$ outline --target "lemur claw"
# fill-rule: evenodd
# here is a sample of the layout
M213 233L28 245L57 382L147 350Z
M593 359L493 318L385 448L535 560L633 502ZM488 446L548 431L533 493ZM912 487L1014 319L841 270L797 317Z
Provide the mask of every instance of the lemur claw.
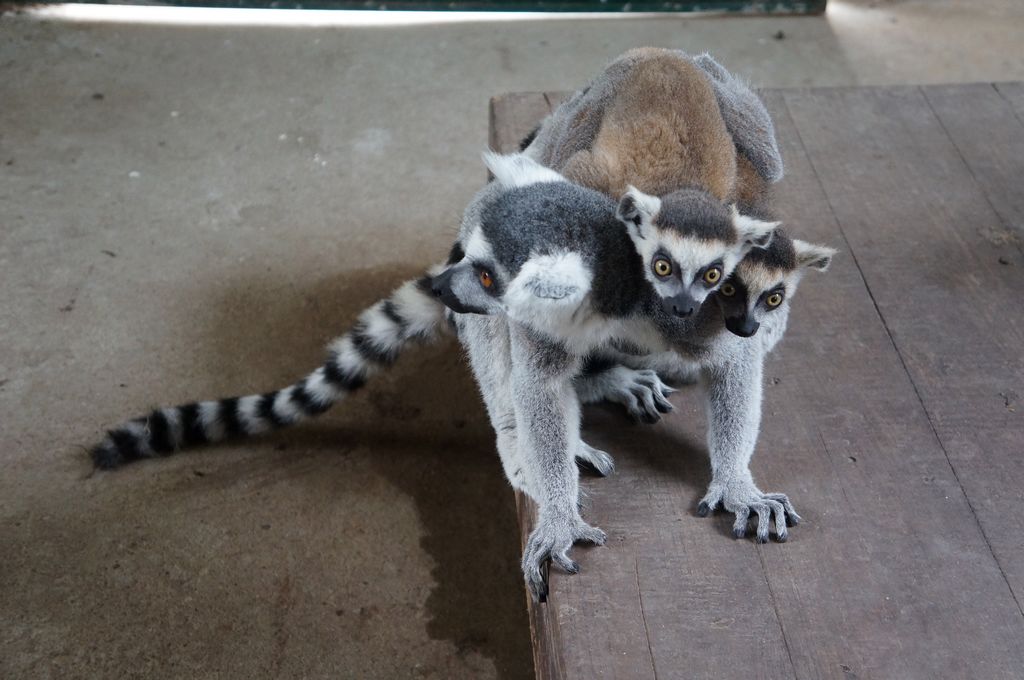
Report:
M623 405L634 420L650 424L658 422L663 414L671 412L674 408L666 397L676 391L663 382L655 371L648 369L631 369L625 366L617 366L610 378L614 378L615 385L607 396L608 400Z
M763 493L750 481L741 479L720 483L713 483L706 496L699 504L697 510L698 517L706 517L720 505L736 515L732 531L733 536L738 539L743 538L747 535L747 524L752 513L757 516L755 542L762 544L770 540L772 520L774 519L776 541L782 543L788 540L788 527L797 525L801 519L787 496L781 493Z
M587 542L602 546L607 539L604 532L587 524L576 513L575 517L546 517L542 515L527 542L522 561L522 567L526 584L536 602L546 602L548 591L548 585L544 567L545 563L550 562L556 564L567 573L574 574L579 573L580 565L568 557L568 552L576 542Z
M601 477L608 477L614 470L614 461L612 457L605 452L590 446L584 442L581 442L579 451L576 456L576 464L581 469Z

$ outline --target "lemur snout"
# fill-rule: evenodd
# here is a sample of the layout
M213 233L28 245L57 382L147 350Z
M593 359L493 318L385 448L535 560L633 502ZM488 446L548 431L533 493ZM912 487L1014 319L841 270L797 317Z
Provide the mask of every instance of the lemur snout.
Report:
M682 293L669 298L664 298L662 302L665 311L678 317L684 318L693 314L699 306L699 303L686 293Z
M452 288L452 280L458 267L450 267L438 275L432 278L430 287L433 295L448 308L457 313L464 314L487 314L486 310L466 304L456 295Z
M746 338L752 337L759 329L760 323L755 320L751 317L746 315L735 317L726 317L725 322L726 328L735 335Z
M452 276L452 269L449 268L431 279L431 290L434 296L439 299L444 297L446 293L450 293L450 283Z

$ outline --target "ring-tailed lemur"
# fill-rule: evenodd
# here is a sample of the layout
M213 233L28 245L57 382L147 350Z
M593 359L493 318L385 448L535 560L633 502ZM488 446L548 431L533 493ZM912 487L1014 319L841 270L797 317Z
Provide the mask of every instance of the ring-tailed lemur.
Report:
M138 459L163 456L188 448L266 432L299 423L321 414L362 386L375 374L391 366L407 347L436 340L448 326L445 317L451 315L430 290L431 278L429 274L421 278L405 282L388 297L375 303L362 312L353 328L329 344L326 362L305 377L288 387L266 393L196 402L159 409L114 428L90 451L93 461L98 469L112 469ZM580 375L576 387L593 399L618 401L632 409L632 400L655 404L666 413L671 407L663 397L672 391L650 370L616 372L614 382L604 375ZM577 463L603 476L609 475L615 466L610 455L581 442ZM430 270L436 273L444 267L440 265Z
M452 308L460 312L511 311L517 294L520 298L519 312L529 315L536 298L561 301L541 305L537 318L479 321L464 315L460 328L498 434L498 447L508 472L526 472L525 478L511 480L540 501L540 518L523 555L524 574L535 595L543 592L540 564L548 557L570 571L576 568L566 555L574 540L594 535L576 510L577 480L566 470L578 441L578 400L565 381L578 370L580 348L593 347L607 321L620 324L623 319L565 319L550 313L552 304L572 304L572 284L539 277L534 282L544 288L503 291L491 272L461 269L437 278L434 286ZM665 60L658 56L625 75L614 88L600 88L600 79L578 98L597 92L597 108L606 107L587 138L568 158L575 172L605 182L607 192L622 161L618 154L633 152L624 174L653 171L643 176L663 188L693 187L663 200L667 209L662 213L659 199L634 192L639 206L632 221L635 228L644 206L657 202L662 223L673 238L663 239L656 266L665 274L674 265L673 276L659 276L655 283L667 297L654 302L671 311L674 318L692 315L706 296L724 280L741 253L731 249L732 261L703 260L709 254L698 236L721 236L725 233L702 233L714 223L729 223L722 217L723 199L744 200L735 182L757 162L738 163L735 147L756 157L757 145L734 144L722 115L722 100L761 103L753 96L720 97L714 89L734 84L719 73L701 77L687 60ZM470 256L487 257L473 241L487 242L472 226L483 214L482 201L467 211L460 239ZM528 186L544 174L525 162L506 165L506 187ZM530 263L539 273L571 275L576 262L540 258ZM474 295L472 272L480 276L479 283L504 299L495 309L487 298L467 301L459 293ZM552 198L547 214L538 216L538 222L572 222L557 198ZM550 148L551 125L542 126L526 154ZM617 101L651 102L650 91L666 91L667 97L649 107L617 107ZM522 250L533 236L520 231L502 244ZM579 125L596 119L574 115L567 128L580 139ZM769 141L774 148L770 119L761 106ZM620 59L608 72L632 70ZM761 175L781 174L781 162L774 171L768 163ZM640 73L661 81L651 90ZM500 223L503 219L521 222L516 215L490 216ZM582 233L569 233L568 241L585 242ZM552 358L557 356L570 369L563 373ZM734 212L731 218L734 229L744 219ZM683 224L665 223L678 215ZM771 236L762 231L760 246ZM630 147L631 135L642 143ZM662 155L652 159L651 150L661 151ZM693 211L707 211L695 220ZM506 464L515 456L521 464ZM760 523L767 536L767 520ZM647 165L660 160L668 165Z
M114 431L94 452L98 464L116 464L123 459L158 453L167 447L214 440L233 433L247 434L298 421L325 408L359 384L374 371L386 365L414 334L406 334L398 320L382 323L377 314L374 329L345 336L335 344L327 364L299 383L279 392L162 410ZM578 405L569 386L579 361L528 327L496 317L453 315L481 386L498 438L498 448L514 486L517 474L527 483L516 440L520 432L526 432L525 441L530 444L546 437L568 443L562 448L586 456L589 448L578 439ZM542 521L533 535L524 558L524 571L536 594L541 586L540 565L548 556L567 569L574 568L566 553L574 538L601 541L602 533L582 523L574 499L568 512L563 504L542 503ZM555 467L536 466L545 494L560 500L576 498L576 481L571 472L566 476L560 459L541 456ZM541 409L516 410L509 406L524 399ZM563 413L544 412L544 405L568 404ZM467 223L483 201L476 199L467 211ZM573 429L559 424L576 422L576 436L567 438ZM642 336L657 336L648 325ZM386 300L378 310L388 318ZM512 380L512 365L522 368ZM554 379L545 371L556 367ZM488 389L494 385L504 385L506 389ZM422 288L412 289L422 297ZM549 218L558 221L557 212ZM719 280L729 273L723 270Z
M758 515L757 541L768 541L770 521L774 517L777 539L784 542L789 534L785 525L798 523L800 518L786 494L762 492L754 483L749 468L759 429L762 392L762 368L765 357L781 339L788 322L789 304L806 269L826 270L835 250L791 238L778 229L768 248L752 250L715 296L716 303L703 306L694 323L681 325L678 320L663 314L657 322L672 347L672 353L638 356L606 349L597 354L606 361L615 362L637 369L673 367L678 374L691 371L699 376L706 390L709 423L708 444L712 467L712 482L698 506L698 514L704 517L720 505L735 515L734 534L738 539L746 535L747 520L752 513Z
M579 401L571 384L587 356L617 340L650 353L674 347L676 338L689 338L684 328L702 329L712 314L721 325L721 313L698 304L724 281L749 248L763 247L777 225L738 214L706 192L684 191L662 200L633 191L618 206L608 196L573 183L522 155L500 156L484 156L495 180L478 194L465 213L458 240L465 255L432 280L435 294L456 313L460 339L466 346L498 436L498 449L513 484L539 503L538 522L528 540L523 559L524 576L535 597L543 597L546 585L540 569L548 558L571 572L578 568L567 555L574 542L604 535L584 522L577 507L578 480L571 463L579 447ZM649 271L636 243L642 242L687 276L659 276L658 264Z

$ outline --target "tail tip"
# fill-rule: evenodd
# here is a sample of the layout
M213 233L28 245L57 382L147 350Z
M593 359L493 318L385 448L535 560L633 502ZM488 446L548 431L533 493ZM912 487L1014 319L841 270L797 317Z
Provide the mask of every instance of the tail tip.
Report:
M93 448L90 452L95 468L102 470L111 470L121 466L125 462L124 457L117 445L109 437L101 443Z

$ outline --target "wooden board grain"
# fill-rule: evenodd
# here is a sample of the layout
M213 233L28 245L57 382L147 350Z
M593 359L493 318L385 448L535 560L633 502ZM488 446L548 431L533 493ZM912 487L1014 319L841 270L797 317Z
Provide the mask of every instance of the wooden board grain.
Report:
M1024 92L1020 97L1021 112L1015 111L1014 102L1017 94L1013 84L997 85L981 83L966 85L932 86L923 89L924 96L963 162L972 181L998 216L1005 230L995 228L992 235L1020 251L1024 238L1024 145L1024 124L1020 121L1024 110Z
M1024 409L1013 406L1024 392L1021 327L1024 322L1024 269L1014 232L1019 206L1012 184L1024 168L1014 151L1022 138L1013 85L769 92L767 96L788 168L777 203L792 234L843 250L827 275L808 274L795 300L789 334L767 365L763 432L752 470L762 487L789 492L806 521L794 530L788 543L761 546L729 537L729 518L698 519L693 510L709 478L699 393L688 389L672 398L678 410L657 427L631 426L612 407L587 410L584 437L615 455L618 467L611 479L586 481L587 518L610 533L609 547L579 551L580 575L552 573L549 603L530 607L539 677L778 678L1019 678L1024 664L1024 618L1017 600L1024 568ZM491 121L505 151L533 126L547 94L509 98ZM972 100L985 127L970 126ZM529 531L529 511L523 505L523 536Z
M965 159L977 157L969 136L957 130L947 88L929 97L932 88L896 88L884 90L835 91L785 97L848 241L857 254L871 294L949 464L970 501L970 515L983 531L1005 586L1000 605L1012 609L1020 630L1020 594L1024 592L1024 458L1024 418L1015 406L1024 387L1024 276L1017 237L990 200L1003 190ZM983 114L978 119L989 118L992 136L1019 139L1024 132L1015 117ZM981 110L974 88L963 87L959 96ZM1019 174L1022 162L1003 159ZM937 116L928 99L940 102Z

